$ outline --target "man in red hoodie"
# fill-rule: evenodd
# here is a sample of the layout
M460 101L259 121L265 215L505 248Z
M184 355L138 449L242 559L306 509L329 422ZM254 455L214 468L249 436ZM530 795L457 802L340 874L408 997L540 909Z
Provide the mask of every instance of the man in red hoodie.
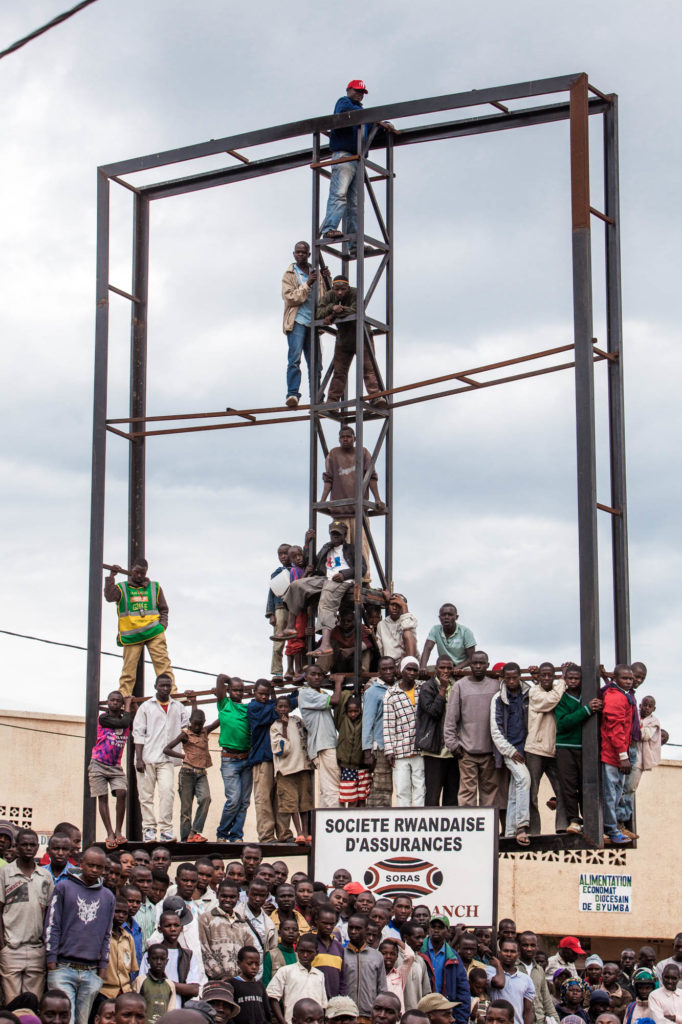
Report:
M634 709L634 698L632 694L634 679L631 668L626 665L617 665L614 670L612 683L604 689L601 728L601 751L604 815L604 830L611 845L624 845L632 841L619 830L617 813L624 786L631 769L629 755Z

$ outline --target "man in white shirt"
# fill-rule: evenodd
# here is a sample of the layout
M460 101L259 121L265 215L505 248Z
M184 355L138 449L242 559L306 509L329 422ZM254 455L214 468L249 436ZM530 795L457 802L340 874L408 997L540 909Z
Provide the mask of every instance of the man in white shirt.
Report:
M680 979L680 970L678 964L671 960L664 968L662 974L662 987L655 990L649 995L649 1008L656 1024L665 1024L668 1020L676 1024L682 1024L682 992L679 987Z
M162 842L174 841L172 822L174 791L174 760L164 753L164 748L172 742L189 722L191 710L170 696L173 680L167 675L158 675L155 684L155 697L145 701L139 708L132 723L138 776L138 790L142 815L143 842L157 841L157 827ZM158 821L154 806L154 792L158 786Z
M494 996L499 999L506 999L514 1008L514 1024L534 1024L534 1010L535 988L530 977L518 970L516 963L519 952L518 940L511 938L503 938L499 944L499 959L495 966L486 966L485 970Z
M661 960L656 964L655 971L659 982L662 982L664 969L670 964L675 964L682 973L682 932L676 935L673 942L673 953L671 957ZM682 988L682 978L678 984L678 988Z
M330 540L318 553L313 573L292 582L281 598L288 610L288 618L285 630L272 636L273 640L291 639L296 636L295 622L298 614L304 611L307 601L320 594L316 630L323 632L319 647L313 652L316 656L333 654L330 637L336 623L337 612L345 596L352 593L355 575L355 555L354 546L346 542L347 526L343 520L334 520L329 527ZM366 561L362 558L362 574L366 569Z
M292 1024L294 1006L301 1000L313 1000L324 1009L328 1003L323 972L311 965L317 953L317 938L307 933L299 939L296 946L297 962L278 969L266 988L274 1021L278 1024Z

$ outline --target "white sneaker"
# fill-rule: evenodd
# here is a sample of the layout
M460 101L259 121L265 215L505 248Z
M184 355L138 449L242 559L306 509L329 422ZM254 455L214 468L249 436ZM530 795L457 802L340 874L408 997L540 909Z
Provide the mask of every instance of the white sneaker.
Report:
M286 406L290 408L294 408L298 407L299 401L298 397L294 395L288 395L285 401Z
M172 842L176 841L175 835L171 832L162 832L160 835L160 842Z
M152 829L146 829L143 833L143 842L155 842L157 837L156 834L156 830Z

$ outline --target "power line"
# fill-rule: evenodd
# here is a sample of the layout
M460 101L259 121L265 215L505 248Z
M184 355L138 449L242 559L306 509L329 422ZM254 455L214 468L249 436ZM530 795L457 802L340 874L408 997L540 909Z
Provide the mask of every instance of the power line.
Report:
M48 734L62 737L84 739L84 735L62 733L52 730L17 725L13 723L0 722L0 727L10 728L22 731L28 731L41 734Z
M20 638L51 645L87 652L87 647L61 641L55 641L30 635L22 634L4 629L0 629L0 634ZM179 671L206 676L213 678L217 677L217 672L211 672L173 665L174 672ZM101 651L100 655L122 659L123 655L112 652ZM9 726L5 723L0 723L0 726L4 724L8 727L25 729L28 731L47 732L47 730L31 730L27 727L13 726ZM682 747L682 744L673 743L669 741L665 746L670 747ZM149 659L144 659L145 664L151 665L153 663ZM54 735L69 735L71 734L55 733Z
M81 10L97 1L95 0L83 0L69 10L57 16L47 23L16 42L4 50L0 52L0 59L14 52L36 38L70 18Z
M21 634L7 630L0 629L0 634L21 638L50 645L58 646L83 651L87 651L87 647L70 643L50 640L30 635ZM191 673L215 678L218 673L173 665L173 670ZM122 659L123 655L113 652L100 651L101 655ZM152 664L151 660L145 659L145 664Z

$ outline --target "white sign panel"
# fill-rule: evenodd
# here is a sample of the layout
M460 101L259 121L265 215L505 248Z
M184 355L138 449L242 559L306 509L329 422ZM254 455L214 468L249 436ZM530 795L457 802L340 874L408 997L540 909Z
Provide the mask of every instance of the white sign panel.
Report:
M602 913L614 913L623 914L632 912L632 875L595 874L581 873L579 880L579 911L590 911Z
M497 827L495 810L490 808L361 808L357 809L316 809L314 813L313 877L328 882L337 868L343 867L377 897L385 896L392 899L401 894L409 895L416 904L425 904L434 913L444 913L454 922L475 926L492 926L494 922L497 851Z

